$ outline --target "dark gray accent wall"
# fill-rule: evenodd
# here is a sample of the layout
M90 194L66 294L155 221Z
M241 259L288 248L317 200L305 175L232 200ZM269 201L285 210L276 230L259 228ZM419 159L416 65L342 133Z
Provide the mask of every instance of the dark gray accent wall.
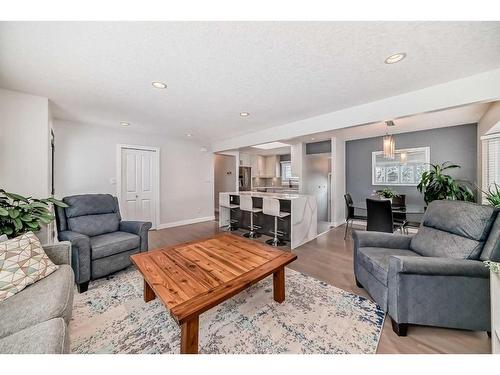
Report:
M430 146L430 161L434 164L450 161L461 166L461 168L449 174L458 179L476 183L477 155L477 123L415 132L395 135L396 149ZM382 137L370 138L350 141L346 141L346 191L352 195L354 201L362 201L371 195L374 190L381 190L384 186L372 186L372 151L382 151ZM400 194L406 194L406 204L424 204L423 197L417 190L415 186L391 186L391 188Z
M324 140L326 141L321 141L317 142L309 143L306 144L306 154L312 154L327 153L331 153L331 140Z
M284 155L280 155L280 161L291 161L291 154L286 154Z

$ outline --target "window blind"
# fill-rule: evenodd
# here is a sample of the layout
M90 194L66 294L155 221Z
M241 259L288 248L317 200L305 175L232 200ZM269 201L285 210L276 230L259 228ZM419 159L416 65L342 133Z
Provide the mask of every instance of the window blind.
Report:
M485 187L488 188L491 184L495 183L500 184L500 135L497 137L485 140L486 152L486 176Z
M288 182L288 181L291 177L291 162L287 161L283 161L282 163L281 161L281 176L282 182Z

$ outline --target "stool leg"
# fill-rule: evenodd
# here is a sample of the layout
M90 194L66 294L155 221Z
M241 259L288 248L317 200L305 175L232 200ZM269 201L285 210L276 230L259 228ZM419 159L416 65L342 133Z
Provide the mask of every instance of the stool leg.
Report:
M278 218L276 215L274 218L274 237L271 239L266 241L267 244L275 247L282 246L284 246L286 243L278 238Z
M254 228L253 219L253 212L250 212L250 230L249 232L244 234L243 236L249 238L257 238L261 236L261 234L256 232Z

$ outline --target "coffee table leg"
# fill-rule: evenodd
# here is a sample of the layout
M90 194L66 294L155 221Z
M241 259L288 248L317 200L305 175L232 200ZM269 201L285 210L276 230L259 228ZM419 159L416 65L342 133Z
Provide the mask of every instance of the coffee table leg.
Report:
M181 354L198 354L198 344L199 322L199 317L196 317L182 324L181 325Z
M274 300L279 303L282 303L285 299L285 272L284 267L283 267L274 272L273 275L273 282Z
M155 299L156 297L156 296L153 290L145 280L144 281L144 301L147 302L148 302Z

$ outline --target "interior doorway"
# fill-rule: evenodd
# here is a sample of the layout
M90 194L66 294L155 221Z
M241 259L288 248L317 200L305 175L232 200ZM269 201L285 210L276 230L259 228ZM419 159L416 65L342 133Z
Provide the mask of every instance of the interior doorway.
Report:
M224 192L235 192L238 178L237 171L237 165L236 156L220 154L214 154L214 211L216 218L218 217L219 205L219 193Z
M117 176L117 191L120 207L121 216L126 220L150 221L154 230L159 224L159 149L152 147L122 145L118 145Z

